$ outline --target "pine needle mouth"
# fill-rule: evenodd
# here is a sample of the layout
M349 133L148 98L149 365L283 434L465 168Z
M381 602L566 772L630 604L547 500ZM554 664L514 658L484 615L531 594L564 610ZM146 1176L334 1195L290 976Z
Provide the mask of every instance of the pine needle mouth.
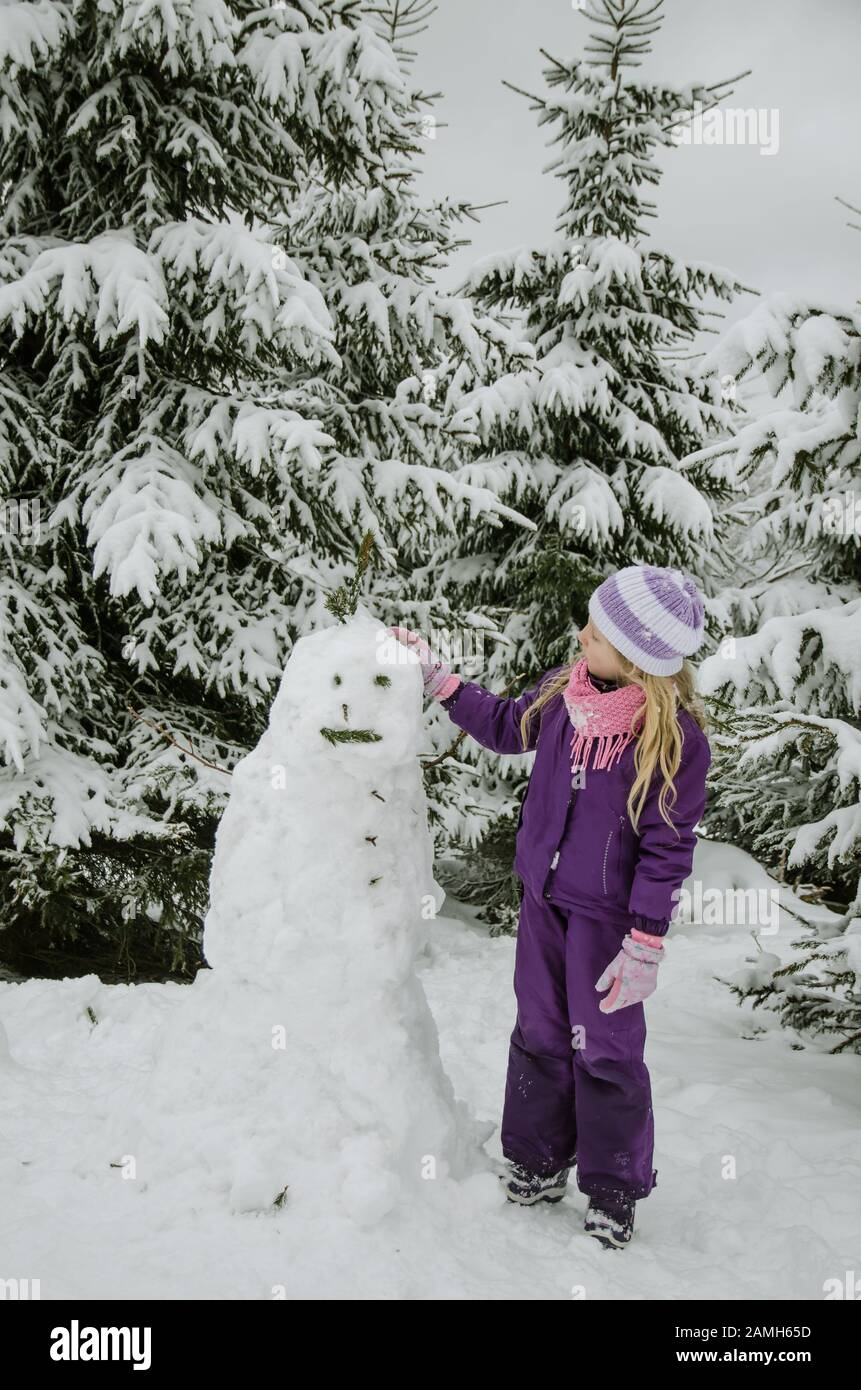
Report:
M382 736L376 732L369 729L341 730L323 726L320 730L322 736L332 744L353 742L360 743L368 743L382 740Z

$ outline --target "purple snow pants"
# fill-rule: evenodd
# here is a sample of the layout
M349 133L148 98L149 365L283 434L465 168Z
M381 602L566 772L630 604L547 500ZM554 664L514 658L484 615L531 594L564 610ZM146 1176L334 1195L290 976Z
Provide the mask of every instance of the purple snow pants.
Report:
M538 898L524 886L516 945L514 982L518 1019L511 1035L501 1134L503 1155L540 1174L552 1174L576 1161L578 1190L593 1196L622 1191L635 1198L645 1198L656 1184L657 1172L652 1168L654 1131L649 1074L643 1059L646 1030L643 1002L604 1015L597 1006L608 992L595 990L595 983L621 947L627 928L583 911Z

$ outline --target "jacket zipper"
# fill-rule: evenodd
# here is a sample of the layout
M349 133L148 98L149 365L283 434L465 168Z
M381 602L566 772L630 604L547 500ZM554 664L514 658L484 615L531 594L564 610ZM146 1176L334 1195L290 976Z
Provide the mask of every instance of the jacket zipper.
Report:
M548 885L550 881L550 877L557 867L561 851L557 848L553 856L545 883L544 890L544 897L549 899L550 893ZM569 797L562 834L563 839L566 830L571 807L576 793L572 791L572 795Z

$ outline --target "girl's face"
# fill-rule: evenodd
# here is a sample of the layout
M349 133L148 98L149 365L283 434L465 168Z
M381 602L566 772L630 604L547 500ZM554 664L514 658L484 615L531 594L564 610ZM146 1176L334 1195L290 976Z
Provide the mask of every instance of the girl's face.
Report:
M618 658L608 642L598 630L590 616L584 627L579 630L578 637L590 673L602 679L613 680L620 679L623 673Z

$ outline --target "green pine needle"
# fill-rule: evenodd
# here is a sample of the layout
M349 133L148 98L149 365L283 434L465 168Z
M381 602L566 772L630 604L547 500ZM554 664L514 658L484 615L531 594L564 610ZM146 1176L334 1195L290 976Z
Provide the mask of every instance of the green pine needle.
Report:
M320 729L320 733L332 744L355 742L356 743L368 743L382 740L382 736L372 730L367 729L349 730L341 730L325 727Z

